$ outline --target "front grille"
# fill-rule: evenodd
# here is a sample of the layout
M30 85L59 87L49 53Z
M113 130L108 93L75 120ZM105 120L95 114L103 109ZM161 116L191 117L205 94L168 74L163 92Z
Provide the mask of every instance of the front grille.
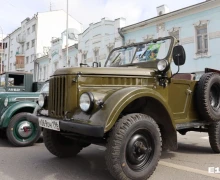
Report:
M49 114L51 117L58 118L63 118L64 116L64 112L66 108L66 95L65 97L67 87L66 86L67 82L67 78L64 76L57 76L59 77L54 77L50 79L49 97Z

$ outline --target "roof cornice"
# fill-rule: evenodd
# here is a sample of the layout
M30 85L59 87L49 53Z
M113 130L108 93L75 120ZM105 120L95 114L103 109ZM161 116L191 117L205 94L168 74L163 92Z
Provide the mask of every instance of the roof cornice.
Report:
M154 17L128 26L121 28L121 30L124 34L125 33L129 31L130 31L135 28L142 28L147 25L151 25L160 23L166 21L166 20L175 19L185 16L185 13L190 11L195 10L194 13L196 12L200 12L206 10L207 10L214 7L220 6L220 1L218 0L210 0L208 1L207 1L190 6L174 11L163 15Z

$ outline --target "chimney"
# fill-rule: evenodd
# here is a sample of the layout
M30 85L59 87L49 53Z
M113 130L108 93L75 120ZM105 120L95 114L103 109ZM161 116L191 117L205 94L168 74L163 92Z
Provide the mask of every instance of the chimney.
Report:
M162 5L158 7L157 8L157 12L158 16L160 16L166 14L170 12L169 7L168 9L167 5Z

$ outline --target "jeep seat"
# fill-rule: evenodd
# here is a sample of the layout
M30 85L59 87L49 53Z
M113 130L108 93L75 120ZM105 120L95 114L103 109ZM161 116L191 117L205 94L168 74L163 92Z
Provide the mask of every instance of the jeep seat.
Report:
M171 78L176 79L190 80L195 80L195 74L187 73L178 73L180 74L176 74Z

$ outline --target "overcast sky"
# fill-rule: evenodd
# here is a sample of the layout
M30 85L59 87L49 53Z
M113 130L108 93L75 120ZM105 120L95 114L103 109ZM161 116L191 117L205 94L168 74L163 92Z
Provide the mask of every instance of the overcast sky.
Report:
M172 11L188 6L205 1L203 0L140 0L69 0L69 11L70 15L83 24L85 30L88 26L88 24L93 23L100 21L102 17L107 17L110 19L115 19L121 17L126 18L126 25L136 23L143 20L148 19L157 15L156 8L157 7L165 3L169 8L171 12ZM50 10L50 2L52 10L62 9L66 10L66 0L0 0L0 25L5 33L3 34L8 34L20 26L20 22L24 20L27 17L31 17L38 12L44 12Z

